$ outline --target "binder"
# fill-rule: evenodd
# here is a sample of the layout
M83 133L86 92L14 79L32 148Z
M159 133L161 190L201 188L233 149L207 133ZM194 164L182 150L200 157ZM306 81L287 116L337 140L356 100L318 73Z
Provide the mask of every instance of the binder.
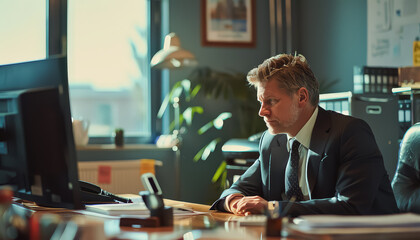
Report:
M411 127L412 123L412 102L410 98L410 95L399 95L398 104L398 120L400 128L399 134L399 138L402 139L406 131Z
M353 75L354 87L353 92L357 94L363 93L363 85L364 77L363 70L361 66L354 66L353 71Z
M374 93L391 93L393 88L398 86L398 68L381 67L359 66L354 66L353 70L354 92L355 94Z

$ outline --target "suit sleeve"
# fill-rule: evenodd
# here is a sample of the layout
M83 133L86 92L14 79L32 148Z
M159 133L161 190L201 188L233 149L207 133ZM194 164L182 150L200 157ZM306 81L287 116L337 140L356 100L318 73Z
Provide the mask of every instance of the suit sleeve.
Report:
M261 136L260 145L260 156L241 176L229 189L224 190L219 199L215 201L212 205L210 209L213 210L226 211L224 207L224 203L227 196L231 194L238 193L247 196L252 196L256 195L263 196L262 190L261 169L261 143L264 139L265 133Z

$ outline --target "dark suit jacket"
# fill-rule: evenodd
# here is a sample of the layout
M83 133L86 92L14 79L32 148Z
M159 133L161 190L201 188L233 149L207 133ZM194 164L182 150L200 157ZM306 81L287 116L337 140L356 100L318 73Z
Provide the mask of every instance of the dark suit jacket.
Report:
M386 214L399 212L381 154L376 143L373 133L365 121L352 117L347 116L331 111L327 111L319 107L319 111L312 134L308 155L307 176L312 200L303 201L294 203L290 209L288 215L321 214ZM259 151L260 155L253 165L228 189L223 192L220 198L213 204L211 209L225 211L223 206L225 197L233 193L240 193L246 196L258 195L269 201L276 200L280 201L281 207L285 207L288 201L282 201L282 195L285 191L284 181L286 164L289 156L286 145L287 138L285 134L272 135L265 131L260 141Z

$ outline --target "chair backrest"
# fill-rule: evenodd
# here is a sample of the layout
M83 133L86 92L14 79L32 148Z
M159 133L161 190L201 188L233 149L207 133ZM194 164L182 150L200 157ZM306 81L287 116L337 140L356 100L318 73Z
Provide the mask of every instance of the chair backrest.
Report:
M402 212L413 212L420 213L420 123L417 123L409 128L405 134L400 145L398 165L396 173L392 182L392 186L398 206Z

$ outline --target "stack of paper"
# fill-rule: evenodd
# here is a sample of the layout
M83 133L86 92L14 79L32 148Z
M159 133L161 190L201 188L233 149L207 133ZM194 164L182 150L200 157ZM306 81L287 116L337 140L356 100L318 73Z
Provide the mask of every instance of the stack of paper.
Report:
M111 216L132 215L150 216L150 212L147 208L144 202L138 203L122 203L102 204L86 205L86 210L92 212L103 214ZM173 212L174 216L181 216L201 214L202 213L198 212L184 208L174 207Z
M150 215L149 211L144 203L114 203L110 204L100 204L86 205L86 210L89 211L113 216L126 215Z
M286 225L286 232L290 235L302 236L308 238L318 238L327 237L330 239L391 239L419 239L420 229L420 215L409 213L405 213L403 214L382 215L368 216L353 216L331 215L312 215L294 219L293 224Z

